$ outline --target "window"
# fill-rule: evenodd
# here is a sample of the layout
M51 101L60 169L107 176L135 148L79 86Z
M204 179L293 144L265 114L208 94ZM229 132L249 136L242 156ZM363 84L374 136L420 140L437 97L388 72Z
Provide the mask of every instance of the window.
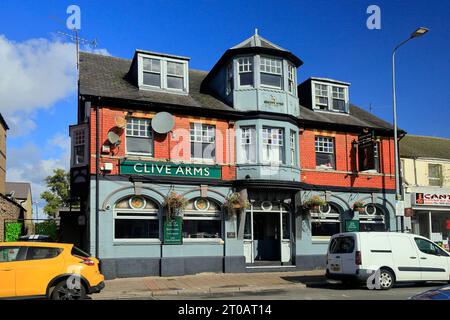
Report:
M379 149L379 143L375 142L374 145L374 163L376 172L381 172L380 160Z
M318 212L311 212L311 233L313 237L328 237L340 232L340 214L338 209L335 205L331 204L327 204L320 207Z
M384 212L378 207L374 204L367 204L363 212L359 213L360 227L360 231L386 231Z
M267 86L280 89L282 88L282 60L271 58L261 57L260 70L260 77L261 85Z
M143 59L143 84L156 87L161 87L161 60L156 59L144 58Z
M289 64L288 65L288 91L294 95L296 94L296 69L293 65Z
M353 237L349 236L345 236L343 237L339 237L335 238L330 242L329 251L332 254L340 254L353 253L355 248L355 240Z
M291 164L292 166L296 166L297 164L297 156L296 147L297 145L296 132L291 130L290 133L290 152Z
M333 104L332 106L333 110L341 112L345 112L346 111L345 100L345 89L341 87L338 87L332 86L332 92Z
M443 250L433 243L424 239L420 238L414 238L415 241L420 251L427 254L439 256L443 256L448 257L449 255Z
M314 83L314 97L315 95L314 104L315 109L331 111L347 113L348 98L347 95L347 87L341 86L337 86L329 84L318 83Z
M240 86L253 86L254 82L253 69L253 58L251 57L242 57L238 59L239 83Z
M316 163L317 168L331 169L335 169L335 161L334 144L334 140L333 138L317 136L315 139Z
M174 89L183 90L184 82L184 67L182 63L172 62L168 61L167 64L167 88Z
M20 261L24 260L23 258L25 251L26 251L24 247L13 247L7 246L9 247L0 247L0 263L5 262L9 262Z
M198 198L189 202L187 207L184 212L183 221L183 238L186 239L206 240L222 238L222 223L220 206L206 198ZM202 204L201 206L196 205L200 199Z
M76 126L71 129L72 146L73 150L72 165L75 166L79 166L87 164L87 143L86 145L87 134L86 125Z
M208 159L215 160L215 126L211 125L204 124L198 123L191 123L190 128L191 154L191 158L200 159Z
M153 132L151 128L150 119L127 118L126 133L126 152L133 154L142 154L146 155L153 156Z
M227 81L226 94L229 95L234 90L234 86L233 69L233 63L230 63L227 67Z
M279 128L271 128L267 127L262 129L263 159L263 163L274 163L279 164L283 163L284 155L284 136L283 129Z
M134 196L132 197L123 199L115 205L114 220L114 239L119 240L143 240L148 239L159 240L159 229L158 206L152 201L144 197Z
M71 251L71 255L83 258L90 258L91 256L90 254L85 252L78 248L74 246L73 246Z
M26 258L26 260L38 260L51 259L57 257L62 251L63 250L59 248L39 247L28 247Z
M316 108L323 110L328 110L328 86L326 85L316 83L315 86L315 104Z
M256 131L254 127L242 127L241 130L241 147L242 145L240 161L242 163L256 163Z
M433 164L429 163L428 166L428 173L429 185L432 186L442 186L442 182L443 178L442 173L442 165L438 164Z

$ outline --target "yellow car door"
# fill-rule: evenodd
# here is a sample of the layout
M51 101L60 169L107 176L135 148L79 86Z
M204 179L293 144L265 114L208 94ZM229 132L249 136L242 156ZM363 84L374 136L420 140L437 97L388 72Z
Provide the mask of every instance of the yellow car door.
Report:
M28 246L25 261L21 262L16 269L16 296L40 296L46 294L47 286L53 278L62 274L64 269L64 259L61 254L63 250L62 248L49 247L43 246Z
M12 297L16 297L16 290L15 286L16 276L16 269L17 265L21 263L20 261L20 256L21 247L17 246L0 246L0 298Z

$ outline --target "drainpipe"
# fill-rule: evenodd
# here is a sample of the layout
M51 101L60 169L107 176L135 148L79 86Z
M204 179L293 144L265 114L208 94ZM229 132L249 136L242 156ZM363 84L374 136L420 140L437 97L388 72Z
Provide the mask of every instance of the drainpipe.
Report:
M99 202L99 166L100 162L99 160L100 152L100 148L99 141L100 143L99 134L100 130L99 117L99 100L96 107L96 186L95 191L96 189L95 202L95 257L99 259Z

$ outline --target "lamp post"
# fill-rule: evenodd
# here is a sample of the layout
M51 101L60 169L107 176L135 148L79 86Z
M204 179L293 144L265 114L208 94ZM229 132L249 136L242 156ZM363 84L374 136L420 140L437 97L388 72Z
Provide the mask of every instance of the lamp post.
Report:
M420 27L412 33L410 37L399 44L394 48L392 55L392 80L393 102L393 111L394 133L394 145L395 167L395 177L396 199L396 212L397 210L397 204L401 199L400 185L399 168L398 142L397 125L397 120L396 97L395 72L395 56L397 49L409 41L415 38L419 37L423 35L430 30L424 27ZM401 231L404 232L404 218L402 214L401 219Z

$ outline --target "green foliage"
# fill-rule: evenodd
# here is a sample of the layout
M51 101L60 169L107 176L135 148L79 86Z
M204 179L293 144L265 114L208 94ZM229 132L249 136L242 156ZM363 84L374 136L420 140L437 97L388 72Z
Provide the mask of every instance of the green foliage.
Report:
M53 240L57 240L57 226L55 221L53 220L48 220L41 223L39 223L35 224L35 234L41 235L45 235L50 236Z
M16 222L12 223L6 223L5 237L5 241L8 242L14 242L18 240L22 232L22 223Z
M305 208L310 209L314 209L312 208L319 207L325 205L326 205L326 201L319 196L317 195L313 195L309 200L304 203Z
M69 173L62 169L54 169L54 176L48 176L45 180L48 190L43 192L40 197L45 200L46 204L44 208L45 213L51 216L55 216L59 208L64 207L70 207L70 177ZM73 206L77 204L72 203L72 207Z

